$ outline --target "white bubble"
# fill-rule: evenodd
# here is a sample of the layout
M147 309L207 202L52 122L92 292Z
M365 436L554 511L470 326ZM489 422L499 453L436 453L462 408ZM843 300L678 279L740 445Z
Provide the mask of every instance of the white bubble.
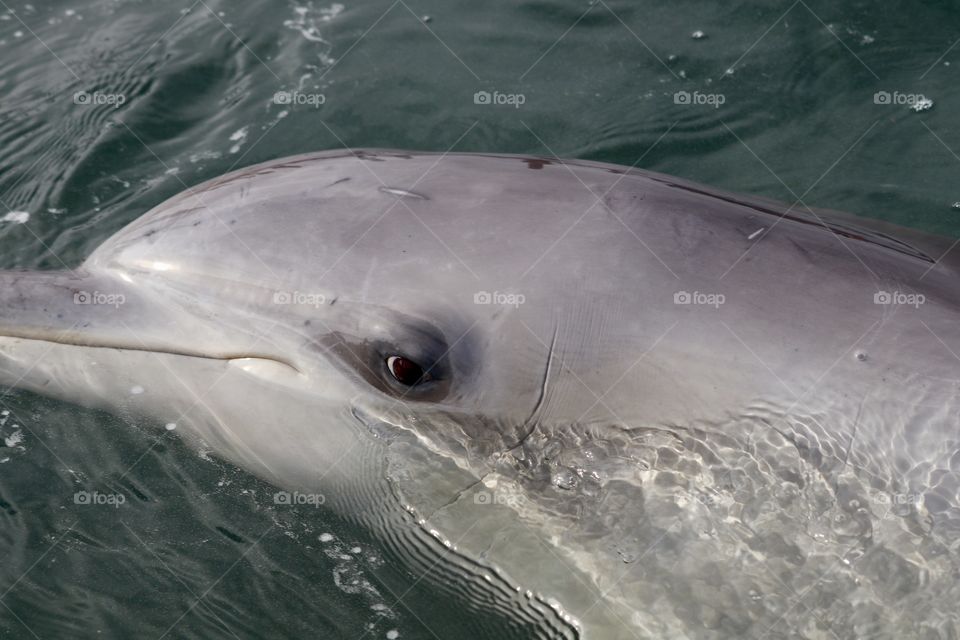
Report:
M395 639L399 637L399 631L395 630L396 629L390 629L386 634L386 638L389 640L397 640Z
M238 153L241 147L245 142L247 138L249 130L249 126L244 126L232 133L229 137L230 141L237 143L230 147L229 153L233 154Z
M145 390L142 386L136 385L137 386L133 386L130 390L130 394L133 395L138 395L142 394L146 391Z
M354 547L349 551L354 554L358 554L362 552L362 551L361 547L357 546L358 547Z
M9 436L4 439L4 443L6 447L11 448L15 448L23 444L24 439L22 431L16 431Z
M18 224L25 224L30 218L30 213L23 211L12 211L5 214L0 220L0 222L10 222Z
M168 423L165 425L165 429L169 431L175 430L177 428L177 424L175 423Z
M701 30L696 30L692 32L690 37L693 39L704 39L706 36L705 32Z
M324 543L333 541L334 540L334 536L332 534L328 533L324 533L319 536L319 540Z

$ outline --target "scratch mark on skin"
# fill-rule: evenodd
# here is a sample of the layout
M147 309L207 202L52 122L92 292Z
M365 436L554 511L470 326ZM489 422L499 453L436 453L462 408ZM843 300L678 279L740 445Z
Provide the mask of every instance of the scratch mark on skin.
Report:
M538 399L530 415L524 422L525 427L525 432L514 446L509 448L508 451L512 451L521 446L530 435L539 427L542 410L546 402L549 383L559 330L559 324L554 329L549 347L548 356L545 368Z
M845 454L843 462L843 469L847 468L849 462L849 458L852 447L857 435L864 403L866 398L861 400L855 419L852 432ZM835 494L836 492L836 486L835 488Z
M527 164L529 169L540 170L545 166L554 164L549 159L537 158L524 158L523 161Z
M411 191L392 187L382 186L377 189L382 192L400 197L406 197L423 200L430 200L427 196Z
M483 485L486 477L490 474L488 472L475 481L462 489L458 490L451 499L435 508L425 519L429 520L432 518L439 512L455 504L468 492L479 485Z
M371 262L368 269L363 282L360 293L360 300L364 301L368 300L368 295L371 283L374 278L374 273L378 267L378 261L375 257Z

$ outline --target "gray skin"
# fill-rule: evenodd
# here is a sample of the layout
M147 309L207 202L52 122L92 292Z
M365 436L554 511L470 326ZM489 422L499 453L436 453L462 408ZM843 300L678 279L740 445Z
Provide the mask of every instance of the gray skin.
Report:
M153 209L104 243L74 272L0 272L0 382L77 403L176 424L183 435L283 489L325 494L328 505L380 535L411 567L473 606L498 611L546 638L884 637L879 627L930 638L957 632L960 453L960 305L956 268L941 241L844 217L728 194L662 175L597 163L512 156L367 151L310 154L256 165L199 185ZM431 379L409 387L395 379L388 364L394 355L419 363Z

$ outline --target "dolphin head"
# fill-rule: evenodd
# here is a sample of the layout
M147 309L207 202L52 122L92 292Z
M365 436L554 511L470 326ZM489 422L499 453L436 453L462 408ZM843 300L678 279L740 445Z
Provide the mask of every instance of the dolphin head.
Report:
M204 183L170 199L108 239L75 272L3 273L3 310L0 316L0 366L4 383L176 424L237 464L283 486L315 487L320 481L351 484L361 466L376 463L384 438L401 431L479 475L538 431L600 423L627 426L684 424L749 401L759 388L772 404L790 403L769 373L782 382L803 369L777 351L745 359L742 344L770 341L769 327L789 326L818 306L854 307L851 297L826 287L804 307L766 307L771 317L757 323L755 303L716 308L675 304L679 290L724 292L719 278L746 243L743 205L655 176L626 174L615 167L519 157L362 152L312 154L253 166ZM744 269L725 280L733 290L756 290L758 276ZM825 371L847 336L837 334L837 345L822 343L815 354ZM799 225L789 242L806 242L805 228ZM716 340L723 325L738 338Z
M517 448L535 429L568 424L677 422L728 393L738 374L696 362L700 385L689 380L691 359L712 339L697 328L682 339L662 340L683 309L671 304L679 283L665 261L682 265L690 246L677 246L677 219L650 216L649 210L698 211L696 197L645 178L630 178L608 165L568 165L524 157L412 155L388 152L312 154L250 167L199 185L163 203L107 240L74 272L4 273L4 310L0 316L0 361L4 382L83 403L153 416L163 424L176 423L228 458L282 485L311 486L322 476L350 482L354 458L382 428L407 430L429 446L480 473L499 455ZM689 222L685 242L700 243L697 267L703 270L728 241L719 230ZM633 234L616 212L648 216L644 239ZM739 230L724 230L733 241L741 241Z
M260 165L208 182L168 201L113 236L74 271L4 273L0 321L0 369L3 383L171 425L227 458L282 486L315 489L318 483L351 483L359 465L374 464L382 430L405 430L443 453L477 464L517 447L546 416L559 314L577 297L576 282L583 278L562 255L544 257L538 275L521 283L522 272L548 247L526 247L522 238L537 221L497 210L528 200L489 159L473 159L481 178L468 184L442 170L428 171L436 158L323 154ZM526 286L555 292L532 305ZM517 171L531 171L518 159Z

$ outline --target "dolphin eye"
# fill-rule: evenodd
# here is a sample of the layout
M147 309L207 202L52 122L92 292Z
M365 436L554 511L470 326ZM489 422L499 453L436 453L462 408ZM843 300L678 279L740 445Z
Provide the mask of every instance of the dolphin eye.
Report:
M421 366L409 359L402 356L393 355L387 358L386 363L388 369L393 377L400 383L406 386L414 386L430 379L429 374L426 373Z

